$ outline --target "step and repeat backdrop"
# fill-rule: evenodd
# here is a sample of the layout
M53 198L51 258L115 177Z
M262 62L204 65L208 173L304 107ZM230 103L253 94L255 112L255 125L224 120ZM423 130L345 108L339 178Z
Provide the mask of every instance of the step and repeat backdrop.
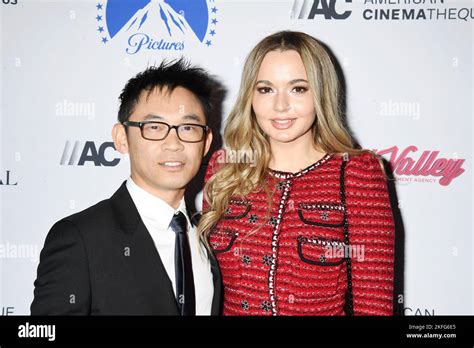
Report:
M0 0L1 39L0 43L1 75L0 114L0 314L5 315L29 314L39 257L47 233L54 222L110 196L129 175L129 159L114 150L110 131L116 121L119 94L127 80L140 71L165 59L185 57L217 77L227 90L222 107L223 124L236 97L245 57L259 40L274 32L287 29L303 31L319 39L331 49L344 73L347 121L358 142L382 155L392 166L394 173L393 184L400 216L397 231L397 300L399 314L414 315L473 314L473 222L472 218L473 50L474 1L470 0L281 0L270 1L216 0L98 0L94 1L40 0ZM201 195L197 194L196 205L200 207ZM180 24L167 19L181 18Z

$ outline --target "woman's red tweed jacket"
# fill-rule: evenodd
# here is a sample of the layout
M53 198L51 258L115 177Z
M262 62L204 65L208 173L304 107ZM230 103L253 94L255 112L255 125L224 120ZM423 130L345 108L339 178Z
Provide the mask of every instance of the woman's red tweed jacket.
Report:
M224 287L224 315L392 315L393 303L394 226L385 177L377 158L369 152L351 156L327 155L312 165L296 173L287 173L270 170L267 176L270 190L274 192L270 214L266 217L267 205L267 195L263 190L230 200L229 206L223 217L211 232L209 241L221 268ZM206 175L206 181L216 172L225 154L220 149L211 158Z

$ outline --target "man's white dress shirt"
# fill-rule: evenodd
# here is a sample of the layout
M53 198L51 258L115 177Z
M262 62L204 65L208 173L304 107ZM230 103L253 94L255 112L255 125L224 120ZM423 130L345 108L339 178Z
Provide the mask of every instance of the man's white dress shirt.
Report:
M200 242L195 229L192 225L185 205L184 196L179 206L176 210L161 199L149 193L134 183L131 177L127 180L126 186L138 211L140 216L152 238L172 285L176 296L175 271L175 242L176 234L169 226L173 217L176 212L181 211L186 217L188 224L188 236L192 258L192 265L195 289L196 305L196 315L210 315L214 291L213 282L213 278L210 264L205 247Z

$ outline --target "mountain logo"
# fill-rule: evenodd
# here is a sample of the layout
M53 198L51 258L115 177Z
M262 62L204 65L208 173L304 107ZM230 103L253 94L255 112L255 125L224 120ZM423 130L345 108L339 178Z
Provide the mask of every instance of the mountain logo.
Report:
M125 44L125 52L131 56L146 51L182 51L189 47L203 46L211 47L217 31L217 17L218 9L214 0L107 0L97 2L95 6L97 14L95 19L100 40L105 46L112 41L116 41L120 44Z

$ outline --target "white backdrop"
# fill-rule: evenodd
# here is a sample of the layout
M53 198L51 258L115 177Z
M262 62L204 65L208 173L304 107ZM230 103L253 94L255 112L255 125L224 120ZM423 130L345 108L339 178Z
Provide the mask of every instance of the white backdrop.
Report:
M399 298L407 315L474 314L472 194L473 72L473 1L437 0L351 0L283 0L277 1L199 0L185 1L115 0L79 1L1 0L0 5L1 37L0 164L0 306L2 315L29 314L39 255L47 233L54 222L110 196L129 174L129 160L110 147L112 127L116 120L119 93L128 79L149 65L160 63L163 58L184 56L217 76L228 90L222 115L225 120L237 93L244 59L252 47L265 36L279 30L301 30L318 38L329 46L343 69L346 84L348 121L351 129L362 146L382 152L395 169L398 200L404 228L399 234L404 253L404 296ZM183 16L188 24L183 34L170 20L171 38L156 11L157 6L163 6L166 15ZM150 15L140 28L130 24L147 10ZM181 49L165 51L163 39Z

